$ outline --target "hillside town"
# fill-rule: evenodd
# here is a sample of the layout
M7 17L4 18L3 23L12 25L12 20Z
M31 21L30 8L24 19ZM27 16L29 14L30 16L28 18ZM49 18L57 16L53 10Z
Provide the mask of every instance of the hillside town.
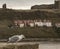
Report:
M25 27L29 27L27 26L34 27L36 26L41 27L45 26L48 27L52 27L53 25L52 21L50 20L14 20L13 23L16 27L21 27L19 28ZM57 27L60 27L60 22L56 23L53 24Z
M60 0L54 0L54 4L49 4L35 5L35 4L31 6L30 10L26 10L16 9L12 9L8 8L6 3L5 2L2 6L2 8L0 8L0 49L60 49ZM7 1L9 2L11 0ZM25 2L23 0L21 1ZM18 0L20 1L22 0ZM34 0L32 0L34 1L36 0ZM38 1L40 0L37 0Z

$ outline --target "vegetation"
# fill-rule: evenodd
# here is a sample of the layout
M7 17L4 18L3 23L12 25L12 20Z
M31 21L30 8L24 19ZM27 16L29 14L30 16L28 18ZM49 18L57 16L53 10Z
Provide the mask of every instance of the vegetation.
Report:
M18 34L23 34L27 37L25 38L55 38L59 37L57 33L55 32L53 28L43 27L32 27L34 28L29 27L26 27L22 28L0 28L0 39L5 38L5 39L10 37L11 36Z
M5 9L1 9L0 12L0 20L5 20L3 19L9 20L18 19L22 20L33 19L49 19L55 21L59 21L60 16L60 12L56 12L60 10L55 10L47 9L35 10L18 10L20 11L16 10L8 9L3 10Z
M55 26L53 27L55 32L56 32L59 37L60 37L60 27L57 27Z
M19 34L23 34L28 38L33 38L31 37L36 38L34 37L38 38L36 37L41 38L55 38L59 37L56 31L54 31L54 28L50 27L52 28L44 27L37 27L29 28L31 27L17 28L8 28L8 25L13 23L14 18L15 19L26 20L30 19L28 20L32 19L33 21L35 19L39 19L43 20L44 19L48 19L52 21L52 23L59 22L60 22L60 12L55 12L58 10L53 10L49 9L51 10L46 9L40 10L19 10L5 9L0 9L0 39L5 38L7 38L13 35ZM59 30L59 29L58 28L58 30Z

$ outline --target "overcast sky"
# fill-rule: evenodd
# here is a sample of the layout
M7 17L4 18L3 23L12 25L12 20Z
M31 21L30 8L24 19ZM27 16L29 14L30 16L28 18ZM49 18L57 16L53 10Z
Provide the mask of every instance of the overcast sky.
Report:
M0 0L0 9L4 3L6 3L8 8L17 9L30 9L31 7L31 6L35 5L48 4L53 4L54 2L54 0Z

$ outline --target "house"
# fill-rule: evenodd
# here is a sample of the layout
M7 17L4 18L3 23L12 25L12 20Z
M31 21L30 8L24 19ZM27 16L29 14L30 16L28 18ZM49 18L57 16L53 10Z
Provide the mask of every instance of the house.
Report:
M60 27L60 23L55 23L56 28L57 27Z
M14 23L15 26L20 27L24 27L24 24L22 20L15 20Z
M41 20L37 21L39 20L34 20L35 26L43 26L43 22Z
M49 20L44 20L43 25L48 27L52 27L52 22Z
M25 26L24 23L20 23L22 24L19 24L20 29L21 28Z
M30 27L34 27L36 25L33 23L29 23Z
M20 28L24 27L25 24L24 24L22 20L17 20L18 24L18 25Z
M28 26L32 27L37 26L39 27L42 26L40 27L44 26L51 27L52 26L52 22L49 20L42 20L44 21L40 20L15 20L14 23L16 26L21 27L28 27Z
M31 27L34 27L35 26L34 21L35 20L28 20L27 24Z

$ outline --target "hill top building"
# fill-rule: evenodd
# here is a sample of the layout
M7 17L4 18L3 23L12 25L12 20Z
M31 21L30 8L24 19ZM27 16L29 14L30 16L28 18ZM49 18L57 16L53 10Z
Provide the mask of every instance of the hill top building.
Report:
M6 9L6 4L7 3L3 4L2 8L5 9Z
M60 0L55 0L55 9L60 9Z
M45 5L46 4L39 5L35 5L30 8L33 9L60 9L60 0L55 0L54 3L55 4L51 4Z

